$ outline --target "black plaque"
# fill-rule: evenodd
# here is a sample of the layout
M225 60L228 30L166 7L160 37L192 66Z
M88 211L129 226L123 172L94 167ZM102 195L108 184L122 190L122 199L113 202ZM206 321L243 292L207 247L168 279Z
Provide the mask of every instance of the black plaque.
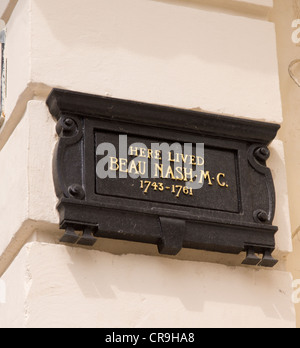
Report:
M271 255L275 248L274 236L279 228L272 226L275 210L275 192L271 173L265 164L270 155L267 145L276 137L279 125L135 102L54 89L47 100L50 111L57 121L57 131L59 138L54 157L54 182L59 201L57 206L60 216L60 227L66 231L61 242L92 246L98 238L103 237L156 244L161 254L175 255L183 248L189 248L237 254L247 252L244 264L271 267L278 263ZM189 143L189 152L171 150L174 143L182 149ZM104 144L111 144L116 152L103 151ZM154 150L162 144L169 146L170 151ZM199 156L197 144L204 144L204 154ZM195 190L189 185L196 182L203 185ZM110 174L107 178L100 173L100 167ZM162 156L168 156L169 165L164 164Z

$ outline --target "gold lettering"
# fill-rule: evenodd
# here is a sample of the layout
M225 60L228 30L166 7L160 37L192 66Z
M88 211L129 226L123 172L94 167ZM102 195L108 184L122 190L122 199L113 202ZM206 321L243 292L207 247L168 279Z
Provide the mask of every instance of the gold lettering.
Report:
M154 177L159 178L157 177L163 178L163 164L159 165L160 164L155 163L155 173ZM160 172L160 176L158 172L158 170Z
M131 160L128 170L128 171L131 175L132 173L135 174L139 174L139 172L138 172L136 164L134 160L132 162Z
M166 172L165 178L170 178L171 175L171 179L174 180L175 180L175 177L172 169L171 166L169 166Z
M128 163L127 159L121 158L119 160L119 171L124 173L128 173L127 165Z
M209 171L203 172L205 171L201 170L201 175L199 181L200 184L203 184L203 179L206 180L210 181L209 182L209 186L213 186L210 175L210 172Z
M114 171L118 171L119 169L118 159L114 157L111 157L110 160L110 165L109 170Z
M157 160L161 160L161 151L159 150L155 150L155 159Z
M182 167L176 167L175 170L176 174L179 174L177 175L176 176L176 180L182 181L184 180L184 176L182 171Z
M154 163L154 174L153 178L170 179L176 181L194 182L196 179L201 185L206 181L209 186L213 186L214 181L222 188L229 187L226 181L226 174L221 172L216 175L216 177L213 177L209 170L201 170L198 179L193 169L174 165L174 169L171 165L165 166L161 164ZM147 174L148 166L148 159L161 159L162 154L161 150L155 150L130 146L129 153L132 156L147 158L144 160L133 160L129 162L126 158L109 157L109 171L119 171L123 173L127 173L144 176ZM181 162L181 158L184 163L188 162L190 166L200 165L198 166L204 165L204 158L200 156L177 154L169 151L169 161L174 163ZM158 186L157 190L162 192L162 186Z
M186 163L189 156L190 155L187 155L181 154L182 160L184 164Z
M184 173L184 181L186 182L188 181L193 182L193 179L194 177L192 168L188 169L184 167L183 169ZM188 178L189 176L189 180Z
M196 166L197 165L196 161L196 157L197 156L193 155L191 156L190 157L190 165L192 165Z
M175 158L172 158L172 152L169 152L169 162L175 162Z
M138 157L145 158L147 157L146 152L146 148L141 148L139 149L140 151L140 156Z
M138 154L138 149L139 148L130 146L130 151L129 155L132 156L136 156L137 158Z
M138 163L139 171L140 175L145 175L146 173L146 162L142 161L139 161ZM142 168L143 166L143 170Z
M203 157L198 156L197 159L197 165L199 166L203 166L205 162Z
M153 159L153 150L152 149L148 149L148 159Z
M225 178L225 174L223 173L219 173L217 176L217 180L218 184L220 187L224 187L226 186L226 182L220 182L220 177L221 177Z

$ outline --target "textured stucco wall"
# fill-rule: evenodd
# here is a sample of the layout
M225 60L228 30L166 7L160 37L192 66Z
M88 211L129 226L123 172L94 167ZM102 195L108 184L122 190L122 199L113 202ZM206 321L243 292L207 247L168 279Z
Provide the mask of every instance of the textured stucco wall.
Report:
M91 251L42 243L28 243L10 268L12 272L20 269L27 270L22 274L23 288L15 285L16 277L9 271L3 278L7 283L8 305L12 310L18 304L12 294L23 294L26 304L23 315L25 319L23 325L27 327L184 327L289 327L293 325L293 304L287 299L291 296L290 275L284 272L262 270L205 263L181 261L155 257L136 255L124 255L118 256L97 251ZM7 326L0 314L0 326Z

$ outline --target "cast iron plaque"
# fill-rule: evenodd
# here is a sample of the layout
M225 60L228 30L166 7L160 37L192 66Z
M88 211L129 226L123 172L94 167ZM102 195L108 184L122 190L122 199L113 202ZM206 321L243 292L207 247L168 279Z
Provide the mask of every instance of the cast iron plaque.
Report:
M274 236L279 228L272 226L275 210L275 192L271 173L265 164L270 155L267 147L277 134L279 125L210 114L54 89L46 102L57 122L57 131L59 138L54 157L54 182L59 201L57 206L60 216L60 227L66 231L60 242L87 245L93 245L99 237L156 244L161 254L175 255L183 248L189 248L237 254L244 252L248 253L243 264L273 267L277 262L271 255L275 248Z

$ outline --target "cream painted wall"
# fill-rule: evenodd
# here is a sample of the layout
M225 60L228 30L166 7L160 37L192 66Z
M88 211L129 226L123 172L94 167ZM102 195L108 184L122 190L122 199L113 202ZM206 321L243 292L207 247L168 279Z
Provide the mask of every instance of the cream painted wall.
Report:
M0 305L0 327L88 327L92 326L167 327L295 327L295 315L292 300L292 277L286 269L286 260L292 249L284 150L285 139L275 141L271 146L272 155L268 164L272 171L277 189L278 208L274 222L279 226L276 254L280 261L276 269L269 270L240 266L243 255L237 256L185 250L176 258L159 257L155 247L136 243L102 240L96 243L95 250L74 248L59 245L58 217L55 207L57 201L53 186L51 162L56 141L55 124L45 105L45 100L52 87L57 87L191 109L203 110L253 119L283 123L279 83L275 28L269 17L273 10L271 0L258 1L190 0L85 0L19 0L7 24L8 93L6 103L6 122L0 133L0 192L0 273L7 286L7 302Z
M6 164L1 167L0 191L3 193L0 196L0 208L1 212L0 225L0 274L2 273L18 251L32 234L37 227L46 224L53 224L58 225L58 215L55 208L57 200L54 189L52 175L52 161L53 153L56 142L55 124L43 101L34 100L29 102L24 116L16 128L8 141L0 152L0 163ZM53 230L52 226L47 229Z
M187 108L198 108L208 111L281 122L281 105L278 78L274 27L272 23L207 11L185 7L183 1L175 5L163 1L119 0L102 1L90 0L88 6L80 0L58 1L37 0L32 2L32 80L52 86L57 85L76 90L100 94L107 94L126 99L132 99ZM91 13L96 20L91 20Z
M40 243L29 243L16 259L9 272L3 277L7 285L7 293L20 295L12 272L22 269L27 269L23 276L23 288L26 306L23 313L23 327L74 327L78 328L91 327L130 327L134 328L145 327L170 328L227 327L294 327L293 305L290 300L291 295L290 274L283 272L231 267L206 263L190 262L138 255L126 255L116 256L106 253ZM1 312L15 311L19 318L19 307L10 296L6 305L0 305ZM0 318L0 326L6 326Z
M90 0L88 5L80 0L53 1L41 0L20 0L8 24L7 56L10 62L8 69L9 78L8 95L6 106L7 118L13 113L16 101L22 95L20 91L29 92L27 88L38 86L60 87L81 91L181 107L197 109L276 122L282 122L277 64L274 25L266 20L257 19L239 11L248 9L247 2L240 1L236 15L224 14L217 10L209 10L199 1L198 5L193 7L185 6L191 2L178 1L174 4L167 1L133 0L114 0L108 1ZM32 94L41 93L34 90Z

